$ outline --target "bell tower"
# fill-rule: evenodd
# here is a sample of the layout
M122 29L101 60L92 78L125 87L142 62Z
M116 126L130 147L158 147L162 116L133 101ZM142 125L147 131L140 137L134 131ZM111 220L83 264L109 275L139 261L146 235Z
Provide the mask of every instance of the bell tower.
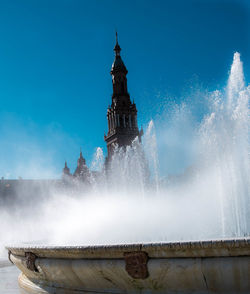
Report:
M127 78L126 76L128 72L122 60L120 55L121 49L118 43L118 38L116 32L116 43L114 48L115 54L115 58L111 68L112 83L113 85L112 104L108 108L107 112L108 128L108 133L103 137L107 144L108 156L108 160L112 158L113 150L116 143L120 147L130 145L134 139L138 136L140 141L143 134L143 130L139 131L137 121L137 111L135 103L131 102L127 87Z

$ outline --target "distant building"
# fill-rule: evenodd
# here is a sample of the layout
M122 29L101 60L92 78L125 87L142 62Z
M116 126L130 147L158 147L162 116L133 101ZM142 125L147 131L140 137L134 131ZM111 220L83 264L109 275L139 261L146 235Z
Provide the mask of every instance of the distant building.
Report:
M82 154L82 151L80 151L80 155L77 161L77 166L75 171L72 175L70 172L70 170L67 165L67 162L65 162L65 165L62 172L62 179L68 181L72 179L75 179L80 180L83 182L88 182L90 177L90 172L86 164L86 161Z
M143 130L139 131L137 120L137 111L135 102L131 102L127 87L127 70L120 55L121 49L118 43L117 32L116 34L116 43L114 48L115 54L115 58L111 68L111 72L113 88L112 102L107 111L108 131L104 136L104 140L106 141L108 154L105 162L110 162L115 146L121 147L130 145L135 138L138 137L140 142ZM91 178L98 180L99 175L98 172L90 172L81 151L77 163L77 167L72 175L66 161L62 173L62 178L57 180L23 180L21 177L17 180L5 180L3 177L0 181L0 203L5 200L13 203L13 200L20 197L25 201L42 196L47 197L51 191L56 191L64 189L66 187L72 187L76 182L80 182L89 184L91 182Z
M55 193L59 192L64 191L66 187L60 179L41 180L19 179L6 179L2 178L0 181L0 208L2 205L15 207L16 203L22 204L28 207L29 206L36 205L36 203L49 198Z

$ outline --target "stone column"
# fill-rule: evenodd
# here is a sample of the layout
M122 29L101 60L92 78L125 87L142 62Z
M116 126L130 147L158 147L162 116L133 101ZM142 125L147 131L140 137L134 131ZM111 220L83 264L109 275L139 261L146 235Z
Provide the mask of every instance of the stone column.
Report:
M114 120L113 113L111 113L111 119L112 131L114 128Z
M123 123L124 129L126 127L125 116L125 114L123 114Z
M118 125L117 123L118 127L120 127L120 121L119 114L117 114L117 121Z
M110 112L108 115L108 127L110 132L111 128L111 123L110 118L111 120L110 116Z

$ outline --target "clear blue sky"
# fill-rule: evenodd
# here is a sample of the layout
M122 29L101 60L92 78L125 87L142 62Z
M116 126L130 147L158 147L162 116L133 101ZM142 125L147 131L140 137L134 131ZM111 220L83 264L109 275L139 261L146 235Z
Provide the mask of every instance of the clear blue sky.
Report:
M128 70L128 86L131 98L135 100L138 109L139 123L143 125L156 116L155 107L166 93L179 103L183 94L193 78L209 90L225 86L234 51L240 52L243 60L246 80L250 79L249 21L250 15L249 1L210 1L206 0L194 1L156 1L130 1L38 0L0 0L0 176L14 178L19 176L30 177L49 177L60 173L66 158L73 171L81 148L89 164L96 147L101 146L106 151L103 135L107 129L106 110L111 100L112 87L110 70L113 59L113 50L115 39L115 30L118 31L123 58Z

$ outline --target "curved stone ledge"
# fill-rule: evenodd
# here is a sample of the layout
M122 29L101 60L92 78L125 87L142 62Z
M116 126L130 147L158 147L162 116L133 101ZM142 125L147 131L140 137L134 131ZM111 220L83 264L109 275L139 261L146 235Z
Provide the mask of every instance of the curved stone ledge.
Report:
M19 278L19 284L23 292L40 294L49 293L63 294L88 293L145 294L152 293L162 294L183 293L204 293L250 293L250 238L243 239L219 240L196 242L182 242L147 244L136 244L111 246L51 247L32 246L24 247L8 247L10 259L22 272Z
M201 241L179 242L150 243L140 244L105 245L95 246L19 246L7 246L6 249L10 251L12 254L20 256L25 256L25 252L31 252L42 258L44 257L49 258L123 258L124 252L137 251L146 251L150 258L188 257L229 256L243 256L249 254L250 246L250 238L240 238L238 239L232 239Z

